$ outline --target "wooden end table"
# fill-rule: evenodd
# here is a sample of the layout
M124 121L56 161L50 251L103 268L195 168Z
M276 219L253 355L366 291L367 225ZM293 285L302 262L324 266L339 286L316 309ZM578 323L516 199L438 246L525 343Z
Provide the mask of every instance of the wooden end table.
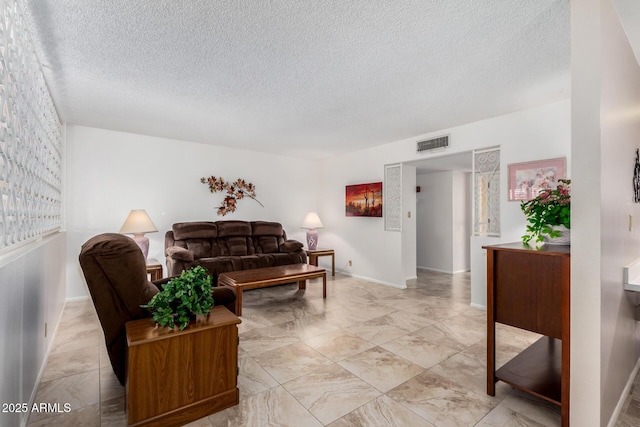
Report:
M323 280L323 298L326 298L326 274L325 269L306 264L293 264L289 265L245 270L225 273L221 273L218 278L218 286L228 286L234 288L237 294L236 303L236 313L239 317L242 313L242 300L243 290L262 288L286 283L299 282L299 289L306 289L306 280L321 277Z
M332 260L332 276L335 276L335 253L333 249L323 249L319 248L314 250L308 249L305 250L309 258L309 264L316 266L318 266L318 257L323 256L331 256Z
M157 259L153 258L148 258L146 261L146 268L147 272L150 276L150 280L153 281L162 279L163 273L162 265Z
M129 426L169 426L186 424L239 403L239 392L237 387L238 359L238 333L237 324L241 323L240 319L223 306L215 306L207 316L200 316L182 331L158 326L149 318L127 322L125 327L128 347L128 372L126 388L126 400Z

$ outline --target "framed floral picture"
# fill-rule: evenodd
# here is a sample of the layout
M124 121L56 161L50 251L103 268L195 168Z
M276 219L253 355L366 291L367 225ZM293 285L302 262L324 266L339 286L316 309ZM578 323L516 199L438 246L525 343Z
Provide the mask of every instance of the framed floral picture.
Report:
M382 182L352 185L346 186L345 209L345 213L347 217L382 217L383 200L382 199Z
M562 179L566 178L566 157L511 164L508 165L508 201L516 201L529 200L535 198L542 190L555 188L558 179Z

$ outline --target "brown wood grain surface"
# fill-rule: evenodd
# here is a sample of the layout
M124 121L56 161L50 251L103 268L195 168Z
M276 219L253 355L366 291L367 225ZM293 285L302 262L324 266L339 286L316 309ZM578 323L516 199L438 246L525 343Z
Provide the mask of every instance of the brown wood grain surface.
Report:
M519 243L484 246L487 251L487 393L495 396L495 383L499 380L561 406L562 427L569 427L570 337L570 246L548 245L537 248ZM501 323L538 333L544 336L497 371L495 367L495 354L496 340L495 323Z
M238 341L237 325L241 321L223 306L216 306L208 316L200 316L184 330L159 327L147 318L126 323L128 350L127 410L130 425L143 426L168 426L185 424L238 403L239 395L237 387Z
M306 280L317 278L322 278L323 282L323 298L326 298L326 272L324 268L306 264L294 264L290 265L244 270L225 273L221 273L218 278L218 286L228 286L234 288L237 294L236 303L236 314L241 317L242 313L243 291L246 290L262 288L282 284L295 282L299 282L299 289L306 289Z

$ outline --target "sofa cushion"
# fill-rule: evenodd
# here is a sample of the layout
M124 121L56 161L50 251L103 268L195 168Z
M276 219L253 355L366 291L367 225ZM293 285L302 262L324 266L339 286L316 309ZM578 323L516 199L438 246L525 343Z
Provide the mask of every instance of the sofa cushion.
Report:
M269 265L268 260L265 259L256 255L250 255L246 256L242 256L238 258L242 261L242 270L257 269L255 268L268 267Z
M174 239L178 240L193 239L197 238L202 239L212 239L218 237L217 227L214 222L185 222L181 223L176 223L172 226Z
M284 236L285 234L281 224L276 222L260 221L255 221L251 223L254 247L256 253L260 254L261 253L266 254L279 252L279 246L284 240Z
M273 254L258 254L254 255L257 256L259 260L259 266L260 268L271 267L275 265Z
M195 259L197 259L211 256L211 239L194 238L186 241L186 245L188 250L192 252Z
M251 226L250 222L243 221L239 221L231 220L229 221L220 221L216 222L217 229L218 233L218 237L243 236L250 237L252 233Z
M296 258L291 255L293 254L285 253L274 253L265 255L271 258L270 262L271 266L279 266L292 264L295 262L291 262Z
M253 238L254 246L256 253L262 253L266 254L271 253L275 253L279 251L278 237L272 235L266 236L256 236Z
M260 221L255 221L251 223L252 231L252 236L274 236L279 237L283 236L283 229L281 224L276 222Z
M240 257L236 257L218 256L218 257L198 259L198 265L200 265L208 271L208 273L212 275L213 280L212 285L217 286L218 277L220 273L235 271L238 271L242 269L242 262Z
M171 246L166 249L166 256L171 257L171 258L188 262L194 261L194 253L187 249L181 247L175 246Z
M218 238L218 246L220 250L220 254L223 256L238 256L249 255L253 254L253 250L249 251L249 246L247 240L251 239L247 237L237 236L238 237Z

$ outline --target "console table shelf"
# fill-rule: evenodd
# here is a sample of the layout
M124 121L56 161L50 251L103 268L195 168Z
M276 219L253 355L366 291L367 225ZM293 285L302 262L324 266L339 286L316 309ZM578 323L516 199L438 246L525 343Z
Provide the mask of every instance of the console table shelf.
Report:
M495 396L495 383L499 380L560 406L562 426L569 427L569 391L570 369L569 363L570 335L570 246L546 246L534 248L517 243L483 247L487 250L487 394ZM496 322L542 334L541 338L499 369L495 370Z
M544 336L496 371L495 378L507 383L514 387L530 393L560 406L561 402L561 341L556 339Z

